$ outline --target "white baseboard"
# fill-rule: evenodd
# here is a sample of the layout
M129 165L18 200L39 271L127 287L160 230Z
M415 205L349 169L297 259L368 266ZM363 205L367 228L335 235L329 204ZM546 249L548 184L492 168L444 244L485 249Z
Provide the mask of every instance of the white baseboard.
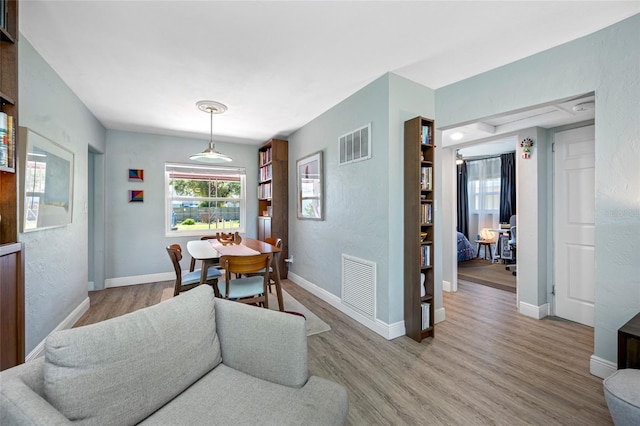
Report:
M434 320L436 324L442 322L443 320L444 322L446 317L445 313L445 309L443 306L442 308L436 309L436 311L434 313Z
M175 280L175 272L167 272L165 273L159 273L142 275L125 277L113 278L105 279L105 288L109 288L132 285L149 283L153 282Z
M348 306L344 305L339 297L312 283L290 271L288 273L288 279L331 305L353 319L385 338L389 340L405 335L406 333L403 320L392 324L388 324L377 319L373 320L361 314Z
M590 358L590 373L595 376L603 379L609 376L614 373L617 369L617 363L612 362L596 356L592 355Z
M72 327L82 316L89 309L90 305L90 300L88 296L55 328L50 332L52 333L60 330L72 328ZM44 345L46 338L45 338L26 356L25 361L26 362L30 361L44 354Z
M520 301L519 306L519 312L524 315L536 319L541 319L549 315L549 310L550 306L548 303L538 306L530 304Z
M444 281L443 279L442 284L443 291L449 292L453 292L452 285L452 283L448 281Z

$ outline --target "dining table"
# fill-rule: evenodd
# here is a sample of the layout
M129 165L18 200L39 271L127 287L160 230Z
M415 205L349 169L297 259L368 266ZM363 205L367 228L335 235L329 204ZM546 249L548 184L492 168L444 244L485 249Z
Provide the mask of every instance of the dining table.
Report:
M273 254L272 266L274 273L269 275L274 279L279 310L284 311L279 268L279 257L282 249L262 241L256 239L243 237L240 244L235 244L223 245L216 239L193 240L187 242L187 251L194 259L202 261L201 274L201 283L205 283L209 267L214 267L219 266L220 257L224 255L247 256L262 254Z

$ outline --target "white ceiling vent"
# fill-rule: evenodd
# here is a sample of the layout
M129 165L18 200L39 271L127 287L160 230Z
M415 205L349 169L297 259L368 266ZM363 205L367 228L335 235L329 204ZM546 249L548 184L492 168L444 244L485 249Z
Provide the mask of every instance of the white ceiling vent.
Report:
M346 134L339 137L340 165L346 164L371 158L371 122L369 124Z

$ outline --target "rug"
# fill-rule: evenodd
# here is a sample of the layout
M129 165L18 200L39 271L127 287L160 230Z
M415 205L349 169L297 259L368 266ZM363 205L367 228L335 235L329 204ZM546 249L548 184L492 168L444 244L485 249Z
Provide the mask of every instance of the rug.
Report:
M284 290L282 290L284 308L285 310L301 314L306 318L305 324L307 336L318 334L327 331L331 330L330 326ZM271 310L278 311L278 304L274 288L273 293L269 293L269 306ZM161 301L167 300L173 297L174 288L170 287L171 288L165 288L162 293Z

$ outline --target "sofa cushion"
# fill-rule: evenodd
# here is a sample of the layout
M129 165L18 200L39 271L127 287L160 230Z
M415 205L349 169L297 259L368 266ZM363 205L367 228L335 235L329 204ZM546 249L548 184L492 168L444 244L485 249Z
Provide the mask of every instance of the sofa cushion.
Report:
M301 388L288 387L259 379L222 364L195 383L188 389L141 423L143 425L178 425L182 424L197 425L273 425L281 426L294 425L341 425L345 423L348 413L348 397L346 389L339 384L314 376Z
M132 425L143 419L176 396L221 362L220 347L215 325L214 297L211 287L203 285L160 304L109 320L83 327L52 333L45 342L44 387L46 399L69 419L84 424L109 425Z

